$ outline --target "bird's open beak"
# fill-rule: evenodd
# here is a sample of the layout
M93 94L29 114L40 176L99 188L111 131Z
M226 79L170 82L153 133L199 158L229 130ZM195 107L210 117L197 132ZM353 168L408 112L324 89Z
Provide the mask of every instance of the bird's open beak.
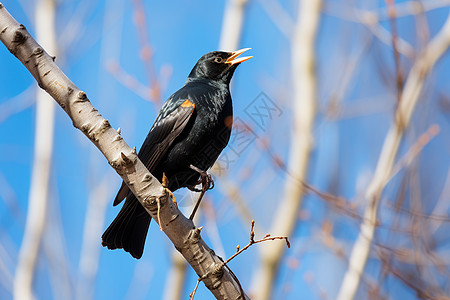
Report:
M232 65L241 63L253 57L254 56L248 56L239 58L237 57L246 51L250 50L252 48L246 48L232 52L232 55L224 62Z

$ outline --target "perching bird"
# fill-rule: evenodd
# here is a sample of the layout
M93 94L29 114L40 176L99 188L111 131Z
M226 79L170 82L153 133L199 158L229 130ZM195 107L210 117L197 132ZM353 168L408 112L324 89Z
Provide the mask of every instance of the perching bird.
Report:
M194 187L199 181L200 175L199 170L206 172L214 163L223 149L228 143L232 126L232 101L229 89L230 81L238 65L252 57L237 57L251 48L247 48L232 52L213 51L201 57L190 73L184 86L172 95L163 105L139 152L138 156L152 174L161 182L164 172L168 179L168 187L172 192L182 187ZM124 182L123 183L113 203L114 207L126 198L125 203L117 216L102 236L102 245L112 249L122 248L138 260L142 255L146 237L151 218Z

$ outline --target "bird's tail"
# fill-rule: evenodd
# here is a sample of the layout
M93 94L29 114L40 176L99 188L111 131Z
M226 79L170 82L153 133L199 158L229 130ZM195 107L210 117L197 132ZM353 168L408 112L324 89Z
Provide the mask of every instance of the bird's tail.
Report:
M107 247L109 249L116 249L121 248L130 253L133 257L138 259L142 256L146 237L151 219L149 215L132 193L129 193L123 206L117 216L106 230L102 236L102 245Z

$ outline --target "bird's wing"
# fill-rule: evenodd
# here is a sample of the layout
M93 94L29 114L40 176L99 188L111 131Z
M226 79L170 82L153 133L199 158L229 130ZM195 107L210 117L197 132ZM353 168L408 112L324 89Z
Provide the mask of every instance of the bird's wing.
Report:
M175 102L167 101L163 107L145 140L138 154L138 156L151 173L165 154L170 146L176 138L183 130L189 121L194 112L195 104L187 99L185 100L179 100ZM114 206L120 203L129 194L129 189L124 181L113 203Z

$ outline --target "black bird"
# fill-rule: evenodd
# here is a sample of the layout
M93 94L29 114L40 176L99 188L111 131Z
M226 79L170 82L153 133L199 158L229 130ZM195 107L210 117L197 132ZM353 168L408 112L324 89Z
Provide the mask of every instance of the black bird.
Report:
M138 156L152 174L161 182L164 172L168 179L168 187L172 192L182 187L194 187L199 181L200 175L204 176L205 172L213 165L221 152L228 143L232 126L232 101L229 89L229 85L235 70L240 63L252 57L237 57L251 48L247 48L232 52L215 51L206 54L200 58L190 73L183 87L173 94L163 105L139 152ZM117 216L102 236L102 245L112 249L122 248L138 260L142 255L146 237L151 218L124 182L123 183L113 203L114 207L126 198L125 203Z

